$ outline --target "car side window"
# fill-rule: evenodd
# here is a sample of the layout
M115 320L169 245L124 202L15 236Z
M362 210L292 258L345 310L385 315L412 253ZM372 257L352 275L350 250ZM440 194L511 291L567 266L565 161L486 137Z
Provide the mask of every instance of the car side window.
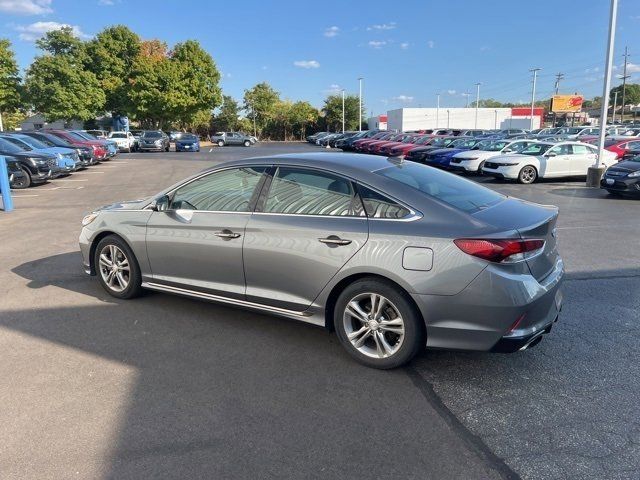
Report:
M573 154L589 154L593 153L592 149L585 145L573 145L572 148Z
M552 152L556 154L557 155L567 155L571 154L571 152L570 145L560 145L553 148L548 152Z
M215 172L195 180L177 189L171 202L170 209L186 209L204 211L219 211L248 212L253 194L262 176L266 170L266 167L242 167Z
M640 148L640 141L633 141L635 142L630 142L626 144L625 149L635 150Z
M400 219L408 216L411 212L406 208L396 202L381 194L359 184L357 186L358 192L365 210L367 217L371 218L390 219Z
M292 167L279 167L272 181L265 205L264 211L268 213L276 213L306 215L343 216L357 216L358 212L354 205L357 199L352 183L348 180L331 174L315 170Z

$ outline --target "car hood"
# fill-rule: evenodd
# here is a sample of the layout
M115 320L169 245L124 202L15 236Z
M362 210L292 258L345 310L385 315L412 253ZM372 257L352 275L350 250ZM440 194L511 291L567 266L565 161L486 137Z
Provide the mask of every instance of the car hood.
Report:
M622 161L612 166L607 170L617 171L632 172L640 170L640 162L636 161Z
M58 154L66 155L70 154L75 153L75 150L71 148L61 147L48 147L50 148L42 149L37 149L36 151L40 153L45 153L57 155Z
M465 150L467 151L462 151L456 154L455 153L455 158L464 160L465 159L472 159L492 157L501 155L501 153L495 151L473 150Z
M28 151L13 153L7 153L7 156L11 156L17 158L28 158L49 159L55 159L58 157L55 155L50 153L46 153L41 151L37 151Z
M139 210L143 208L149 204L153 200L154 196L150 196L143 199L139 199L130 201L125 201L111 204L100 207L95 211L102 211L125 210Z
M447 148L440 148L442 149L437 149L430 152L430 155L442 156L451 155L465 151L465 149Z
M183 143L188 144L197 143L198 141L198 139L178 139L177 138L176 143Z
M502 154L494 155L490 156L490 162L499 162L502 160L506 160L510 162L518 162L523 161L526 159L536 159L536 156L512 153L510 154Z

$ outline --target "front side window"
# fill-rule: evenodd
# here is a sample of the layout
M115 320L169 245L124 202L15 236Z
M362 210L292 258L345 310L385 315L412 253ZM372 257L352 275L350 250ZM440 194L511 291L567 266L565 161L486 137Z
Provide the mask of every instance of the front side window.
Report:
M184 209L204 211L216 211L249 212L250 203L256 187L267 167L243 167L215 172L195 180L179 188L175 193L171 202L171 210Z
M586 145L573 145L572 148L573 154L580 155L593 153L592 147L590 147Z
M553 148L548 152L550 153L554 153L557 155L570 155L571 153L571 147L572 146L564 144L566 145L560 145Z
M264 211L268 213L276 213L306 215L341 216L350 216L357 215L354 208L356 198L354 194L352 183L348 180L323 172L292 167L279 167L274 177L267 197Z

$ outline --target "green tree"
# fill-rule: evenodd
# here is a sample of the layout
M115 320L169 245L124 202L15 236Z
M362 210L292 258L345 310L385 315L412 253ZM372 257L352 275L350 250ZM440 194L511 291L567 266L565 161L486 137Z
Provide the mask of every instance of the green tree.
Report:
M17 63L9 41L5 39L0 39L0 115L2 115L5 130L10 128L8 119L9 115L15 113L17 108L21 106L21 91L19 71Z
M105 109L116 115L128 115L132 113L132 107L128 100L127 91L129 87L129 82L135 62L140 52L141 46L141 41L138 35L125 26L117 25L105 29L93 39L86 44L86 54L85 65L86 69L94 73L99 82L106 96Z
M261 135L263 130L273 118L277 104L280 100L279 93L272 88L268 83L263 82L256 85L250 89L245 91L243 99L244 103L243 107L246 112L248 117L253 120L256 126L257 133Z
M196 118L204 118L205 111L208 119L213 109L221 103L221 92L219 86L220 75L213 59L200 45L198 41L188 40L176 45L170 55L171 75L170 94L168 100L168 107L176 121L185 124L192 124Z
M625 112L629 112L628 105L636 105L640 104L640 84L630 84L630 83L626 85L625 94L625 103L627 106ZM622 97L623 89L621 85L615 87L610 90L610 102L611 108L613 108L614 98L616 91L617 93L617 99L619 108L622 109Z
M290 112L291 122L294 129L296 129L300 136L300 139L303 140L305 136L307 127L316 123L320 112L307 101L299 101L292 104Z
M228 95L224 95L222 98L222 105L218 114L213 118L213 129L220 131L235 131L238 129L240 109L238 102Z
M342 95L329 95L326 99L322 109L327 128L332 131L342 131ZM359 119L359 97L356 95L345 95L345 130L357 130ZM362 110L362 119L366 118L364 104Z
M86 120L95 116L98 112L102 111L105 103L105 95L96 76L83 68L85 53L82 42L74 35L70 27L63 27L62 29L49 32L41 39L37 41L38 48L45 50L45 54L36 58L27 71L25 82L25 89L27 96L35 109L44 114L47 121L80 119Z

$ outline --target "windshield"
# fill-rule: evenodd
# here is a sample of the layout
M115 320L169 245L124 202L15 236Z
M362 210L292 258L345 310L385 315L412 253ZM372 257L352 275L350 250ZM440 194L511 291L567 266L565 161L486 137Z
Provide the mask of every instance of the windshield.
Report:
M454 139L448 138L435 138L429 145L437 147L441 147L449 145Z
M97 137L93 136L92 135L85 132L76 131L70 133L73 133L80 137L81 139L86 140L97 140Z
M111 138L127 138L127 137L126 133L121 133L117 132L119 133L112 133L108 136Z
M40 141L31 137L26 136L16 139L23 142L36 149L39 149L48 148L47 145Z
M145 132L143 135L144 138L161 138L162 136L162 135L160 132L152 131L149 132Z
M197 138L195 135L191 134L182 134L180 140L194 141L198 139Z
M24 150L29 151L35 149L25 142L15 138L9 137L1 137L5 140L20 148L20 150Z
M88 139L82 136L75 132L71 132L67 131L66 134L77 141L86 142Z
M399 165L385 168L375 171L374 173L397 181L465 212L470 213L486 208L502 200L504 196L494 191L473 182L421 164L410 162L406 162Z
M9 153L18 153L24 151L24 148L21 148L10 142L5 139L7 138L0 138L0 151L3 151Z
M623 134L625 136L636 136L640 135L640 129L628 129L630 130L626 130Z
M475 149L486 151L499 151L503 149L509 142L505 141L485 140L478 143L474 148Z
M68 142L65 141L61 139L58 140L52 139L44 135L37 135L35 138L42 143L50 147L61 146L69 146Z
M518 153L526 155L531 155L535 156L544 154L547 150L553 146L549 144L532 144L525 148Z

